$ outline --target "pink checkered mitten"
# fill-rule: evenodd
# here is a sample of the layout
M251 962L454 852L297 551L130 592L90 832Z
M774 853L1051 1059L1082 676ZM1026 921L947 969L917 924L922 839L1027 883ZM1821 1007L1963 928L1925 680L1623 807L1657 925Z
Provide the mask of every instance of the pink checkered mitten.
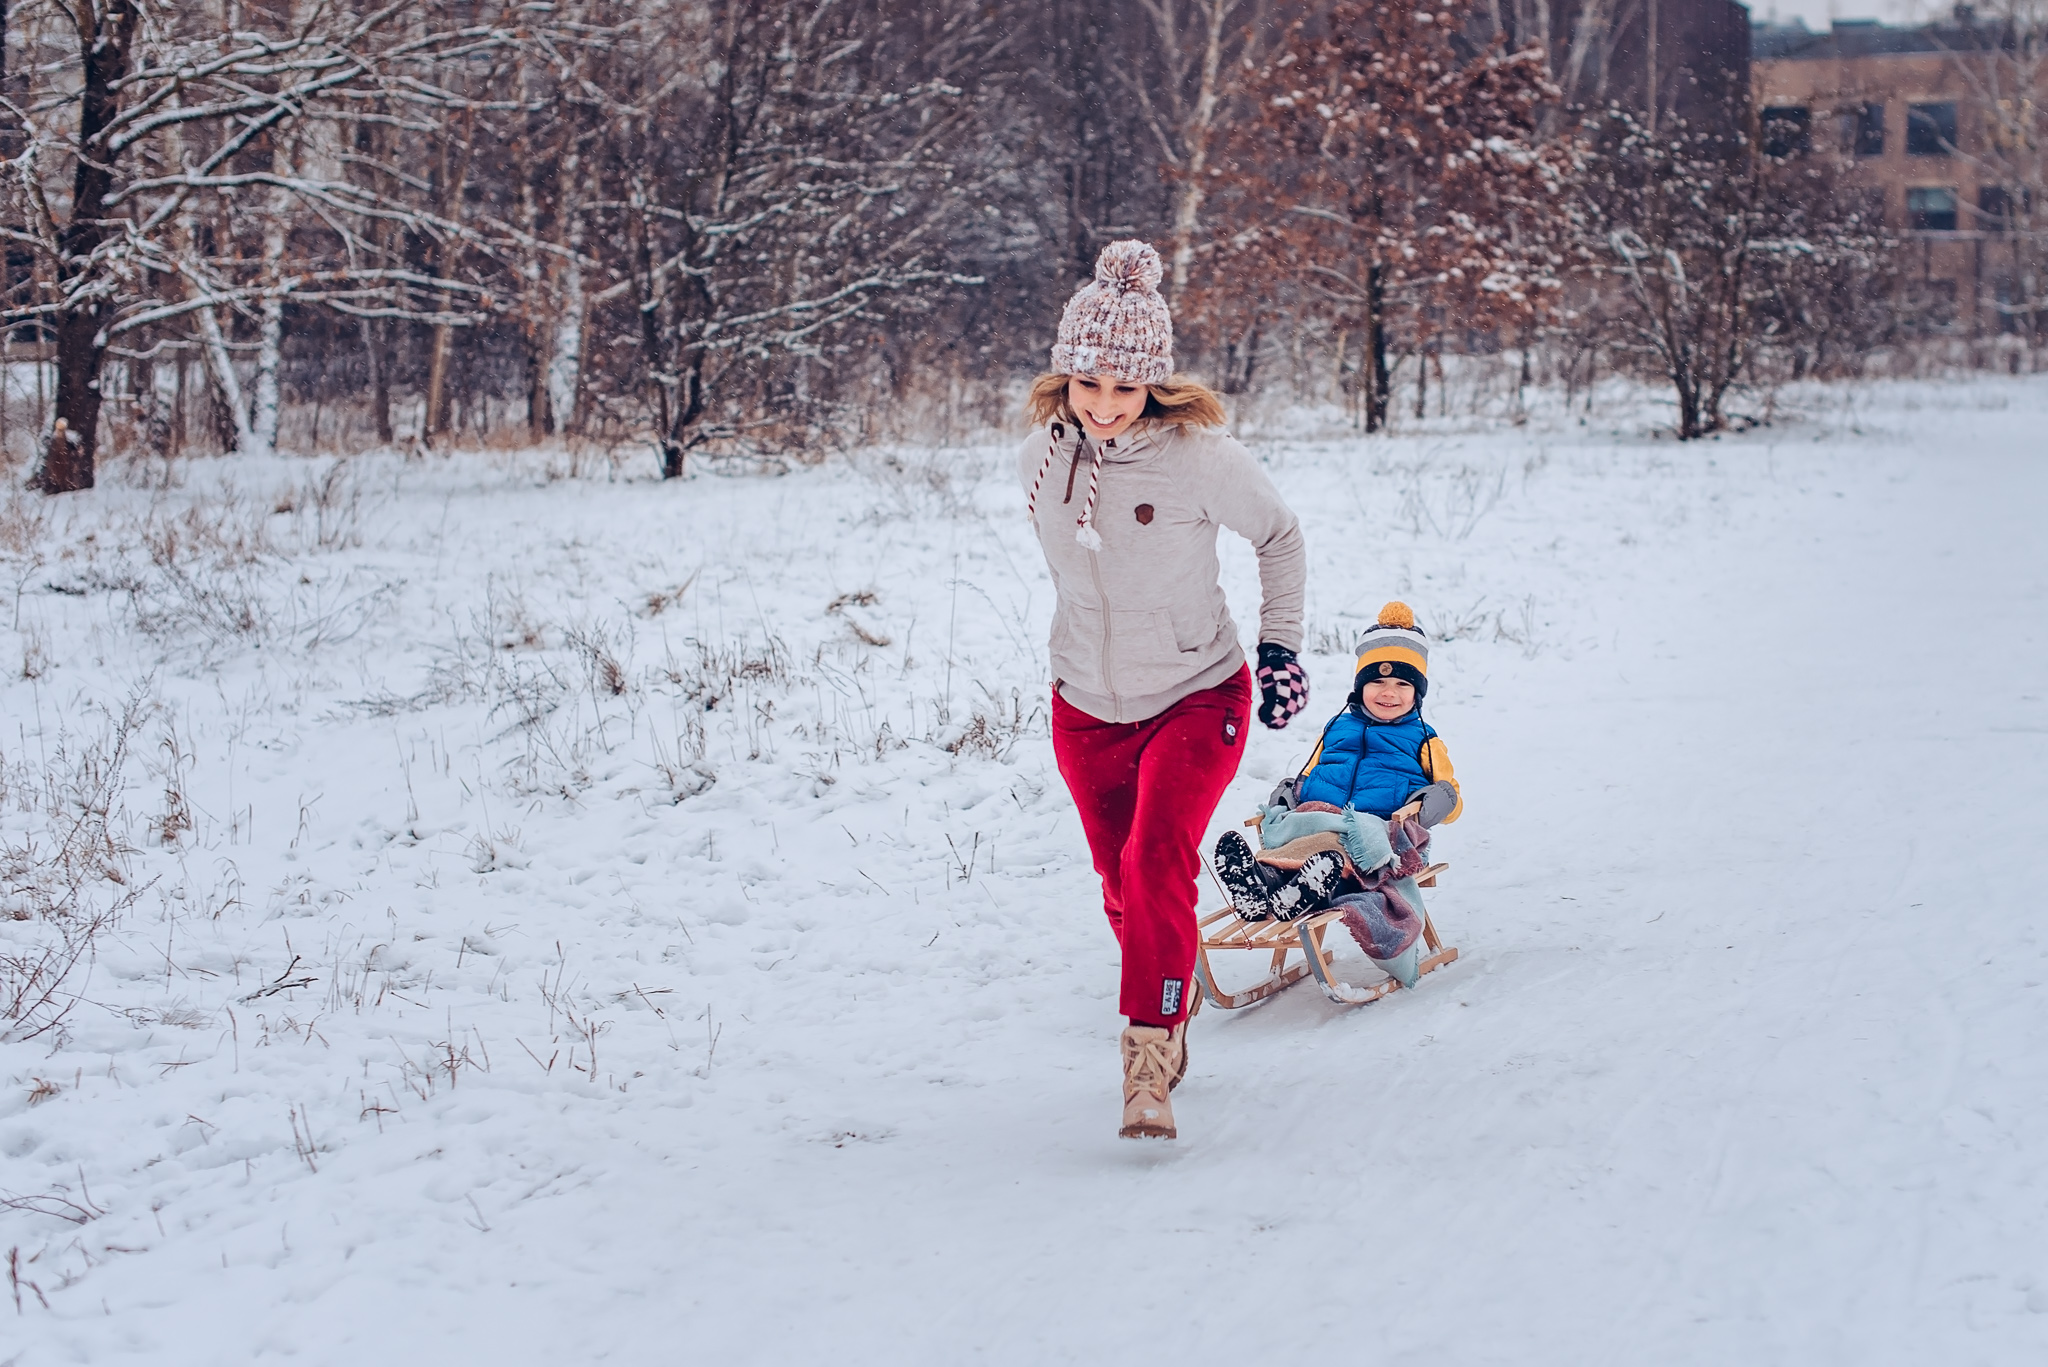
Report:
M1307 704L1309 693L1308 680L1293 651L1275 643L1265 642L1259 645L1256 679L1262 693L1262 701L1257 714L1261 723L1271 729L1283 729Z

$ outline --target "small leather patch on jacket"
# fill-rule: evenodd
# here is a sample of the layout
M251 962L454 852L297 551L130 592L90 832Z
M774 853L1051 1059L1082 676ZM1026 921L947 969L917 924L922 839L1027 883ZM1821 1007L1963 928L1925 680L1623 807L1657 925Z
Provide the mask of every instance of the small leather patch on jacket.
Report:
M1138 523L1142 525L1149 525L1153 520L1155 513L1153 505L1146 503L1141 503L1135 507L1135 516Z

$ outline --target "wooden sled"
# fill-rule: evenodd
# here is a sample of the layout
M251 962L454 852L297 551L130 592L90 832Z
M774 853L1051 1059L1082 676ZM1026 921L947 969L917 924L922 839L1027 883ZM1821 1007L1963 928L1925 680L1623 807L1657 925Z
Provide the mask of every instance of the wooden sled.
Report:
M1245 921L1228 907L1199 918L1200 937L1196 966L1199 984L1208 1001L1223 1009L1239 1009L1267 999L1312 975L1330 1001L1343 1005L1364 1005L1397 990L1401 984L1390 976L1361 988L1340 979L1323 944L1327 930L1342 919L1341 910L1327 910L1289 921ZM1235 994L1220 991L1209 960L1210 951L1245 950L1271 953L1270 973L1264 980ZM1443 945L1425 906L1423 932L1424 954L1419 958L1418 973L1423 976L1458 959L1459 949ZM1414 876L1417 887L1433 889L1449 864L1435 863ZM1303 961L1289 967L1288 956L1299 952ZM1396 812L1397 818L1415 814L1415 807Z

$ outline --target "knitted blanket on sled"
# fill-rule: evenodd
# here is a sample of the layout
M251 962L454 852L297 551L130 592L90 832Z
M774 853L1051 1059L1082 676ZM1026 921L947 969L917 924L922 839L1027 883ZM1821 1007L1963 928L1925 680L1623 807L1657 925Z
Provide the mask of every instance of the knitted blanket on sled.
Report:
M1423 933L1423 914L1402 892L1403 883L1412 893L1415 885L1408 881L1427 866L1430 834L1416 819L1386 822L1393 858L1372 871L1351 875L1360 888L1332 899L1331 907L1343 909L1342 922L1368 957L1376 961L1391 960L1406 952Z
M1261 823L1262 861L1284 868L1296 867L1314 851L1340 849L1350 864L1344 892L1330 900L1329 907L1343 909L1343 923L1367 955L1374 960L1393 960L1408 950L1421 935L1423 923L1418 892L1408 880L1427 867L1431 833L1412 817L1402 822L1312 800L1285 811L1269 811Z

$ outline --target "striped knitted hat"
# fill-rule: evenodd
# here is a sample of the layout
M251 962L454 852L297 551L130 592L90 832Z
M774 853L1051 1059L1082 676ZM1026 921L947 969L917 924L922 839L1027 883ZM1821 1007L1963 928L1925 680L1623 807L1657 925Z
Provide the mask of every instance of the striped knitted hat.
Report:
M1051 355L1052 370L1059 374L1104 376L1134 384L1164 384L1173 370L1173 334L1170 313L1157 288L1164 274L1158 252L1143 241L1132 239L1112 242L1098 256L1092 280L1077 291L1066 304Z
M1377 622L1360 637L1354 680L1354 696L1370 679L1389 678L1406 681L1414 687L1418 701L1425 696L1428 688L1428 639L1416 625L1412 610L1404 603L1393 601L1382 607Z

